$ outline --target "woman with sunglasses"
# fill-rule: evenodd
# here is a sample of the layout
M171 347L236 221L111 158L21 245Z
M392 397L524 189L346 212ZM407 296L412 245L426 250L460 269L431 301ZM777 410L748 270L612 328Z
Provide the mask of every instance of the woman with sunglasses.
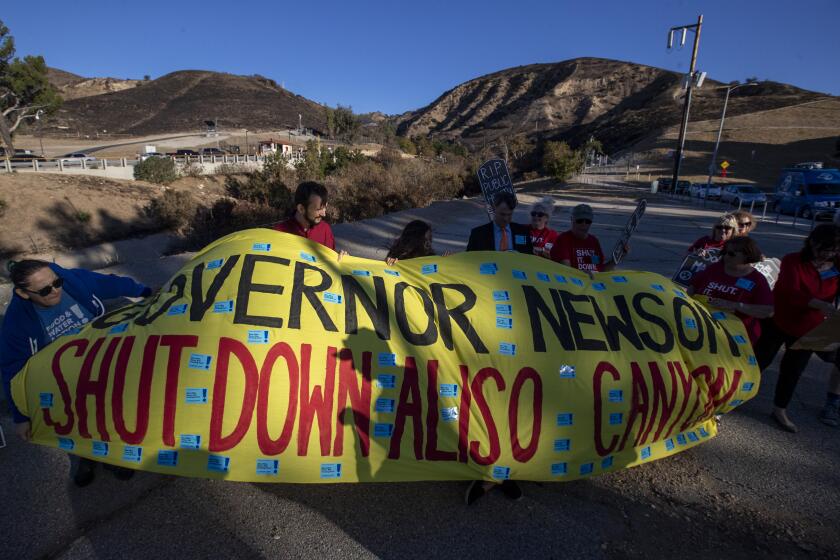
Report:
M754 240L747 237L736 237L729 240L724 244L721 261L712 264L692 278L691 285L688 290L691 295L695 294L708 296L708 303L713 307L735 313L744 324L752 344L756 345L761 332L760 319L770 317L773 313L773 294L765 277L753 268L752 264L761 261L761 252Z
M757 226L754 216L749 212L740 208L732 213L736 220L736 227L735 236L748 236Z
M710 250L717 250L721 249L726 241L733 237L738 223L732 214L725 214L719 218L717 222L712 229L711 235L704 236L696 240L688 249L689 254L698 252L704 253Z
M550 252L559 235L557 231L547 227L553 211L554 202L551 197L545 197L533 205L530 213L531 217L530 233L535 255L550 258Z
M787 408L793 396L798 380L807 366L813 352L809 350L791 349L792 345L801 337L820 325L826 318L840 315L835 303L840 283L840 228L831 224L822 224L813 229L800 252L786 255L782 260L780 274L774 289L775 308L773 318L762 323L762 335L755 349L758 365L762 371L770 365L779 349L784 343L785 351L780 364L772 416L782 429L795 433L797 428L787 415ZM829 386L826 406L835 409L840 405L840 388L834 383ZM838 365L838 356L836 352L831 358Z
M104 314L105 310L102 300L120 297L145 297L151 294L151 289L126 277L101 274L80 269L65 269L55 264L37 260L24 260L10 263L9 272L14 288L12 298L6 310L0 334L0 371L18 434L25 440L29 439L31 426L28 418L22 415L11 400L10 381L23 367L30 357L59 337L79 332L85 325ZM74 482L80 487L92 482L94 462L82 458L75 466ZM128 478L133 472L124 468L123 478Z

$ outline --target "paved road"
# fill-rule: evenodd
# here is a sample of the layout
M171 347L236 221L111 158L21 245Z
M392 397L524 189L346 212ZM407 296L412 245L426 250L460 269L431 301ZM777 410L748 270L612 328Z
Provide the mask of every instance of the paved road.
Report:
M837 557L840 553L837 521L840 517L840 430L819 425L815 417L824 395L826 367L814 361L801 382L790 412L802 428L797 436L776 430L768 418L777 370L766 371L758 397L724 418L722 433L711 441L668 459L587 480L554 484L524 483L525 499L513 504L494 492L469 509L463 505L464 483L307 485L232 483L138 473L131 482L119 482L103 471L89 488L77 489L67 480L67 456L56 450L22 444L12 439L0 453L0 499L4 512L4 535L0 543L0 558L137 558L174 557L301 558L326 557L361 558L467 557L671 558ZM672 274L686 247L709 227L717 211L699 209L662 198L652 198L623 267ZM437 250L462 250L467 229L484 221L478 200L440 202L431 207L335 227L337 237L352 254L381 258L387 243L409 219L420 217L435 224ZM641 192L610 186L588 185L550 192L559 202L552 226L562 229L569 220L569 208L584 199L596 208L595 234L610 248ZM804 231L762 224L754 235L767 255L779 255L799 249ZM150 283L161 283L187 256L123 264L113 269ZM541 194L536 183L519 199L531 203ZM516 220L526 222L526 206L516 211ZM4 415L2 424L8 435L11 421Z

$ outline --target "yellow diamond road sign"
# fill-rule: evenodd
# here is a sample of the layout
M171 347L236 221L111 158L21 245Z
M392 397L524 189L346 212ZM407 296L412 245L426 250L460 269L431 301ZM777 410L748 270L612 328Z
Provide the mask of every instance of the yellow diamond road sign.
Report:
M724 169L728 168L730 164L729 165L728 161L723 161L720 165L720 167Z

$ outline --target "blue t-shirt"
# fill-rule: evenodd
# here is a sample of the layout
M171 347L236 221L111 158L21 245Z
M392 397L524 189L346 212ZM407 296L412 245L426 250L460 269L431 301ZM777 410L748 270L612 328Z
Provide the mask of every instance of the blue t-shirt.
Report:
M43 307L35 305L36 312L50 342L65 335L78 333L88 322L93 319L93 315L66 292L62 292L60 304L50 307Z

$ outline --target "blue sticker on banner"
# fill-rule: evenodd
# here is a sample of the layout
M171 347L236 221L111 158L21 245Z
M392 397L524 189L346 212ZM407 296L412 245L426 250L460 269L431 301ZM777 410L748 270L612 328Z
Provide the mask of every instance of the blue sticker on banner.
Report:
M142 459L142 447L139 446L125 445L123 451L122 460L130 462L140 463Z
M736 335L732 338L739 344L745 344L746 342L746 340L744 336L740 335Z
M642 449L641 454L641 458L644 459L649 459L651 456L651 450L650 446L647 446Z
M217 472L228 472L230 465L230 457L218 455L214 455L210 454L212 455L208 455L207 470Z
M299 254L300 258L306 261L311 262L313 263L317 261L316 257L314 255L301 251Z
M421 273L425 275L437 273L438 271L438 265L436 264L426 264L428 265L423 265L421 268Z
M211 362L212 360L211 356L202 354L192 353L189 358L188 367L191 369L205 370L206 371L210 369Z
M92 453L94 456L103 457L107 456L109 452L109 446L108 442L100 441L92 441Z
M556 422L558 426L569 426L573 425L573 413L558 413L556 418Z
M396 376L391 374L381 374L377 376L377 387L383 389L394 389L396 382Z
M719 321L721 320L725 320L727 316L725 312L716 311L718 312L714 312L711 314L712 318L713 318Z
M185 402L188 404L204 404L208 402L208 388L187 388L185 391Z
M234 308L234 300L227 300L214 303L213 308L213 313L229 313L233 312Z
M374 423L374 437L381 438L388 438L392 436L393 432L393 424L385 423Z
M457 397L458 395L459 386L456 384L441 384L439 388L439 395L442 397Z
M388 275L393 276L399 277L400 275L399 271L394 270L390 269L384 269L384 271L383 272Z
M571 445L571 439L555 439L554 442L553 448L555 452L563 452L570 451Z
M523 235L515 235L514 238L514 243L518 245L522 245L526 243L526 237Z
M109 330L109 334L117 334L125 332L128 328L128 323L123 323L114 326Z
M276 476L279 471L279 460L275 459L256 459L256 474L259 475Z
M554 476L559 476L567 474L568 470L568 465L564 462L560 463L555 463L551 464L551 474Z
M174 467L177 466L178 460L178 452L174 450L161 450L158 452L157 463L160 466Z
M592 473L594 469L594 464L592 463L585 463L581 465L580 464L580 469L579 471L581 475L587 475Z
M501 342L499 345L499 353L503 355L514 356L516 355L516 344L507 342Z
M755 356L754 355L750 355L747 360L749 365L753 365L753 366L757 365L757 360Z
M709 436L709 434L705 428L701 427L698 430L700 434L700 436L704 438Z
M496 304L496 315L512 315L512 306L508 304Z
M744 401L740 399L737 399L730 401L729 405L733 407L735 407L743 403Z
M521 280L525 280L527 279L527 275L524 271L518 270L513 270L512 272L512 276L514 279Z
M494 301L510 301L510 296L509 291L499 290L497 291L493 291L493 297Z
M674 450L675 446L674 442L672 438L670 438L665 441L665 446L667 451L671 451Z
M496 317L496 328L512 329L512 318L508 317Z
M623 402L623 391L619 389L612 389L614 390L609 390L608 395L608 401L614 403L618 403Z
M628 279L624 276L613 276L611 277L614 283L628 283Z
M687 328L691 329L695 329L697 328L697 324L695 320L690 318L686 318L684 322Z
M375 411L385 413L393 413L395 408L395 399L378 398L375 403Z
M249 330L248 335L247 342L250 344L267 344L269 341L269 330Z
M601 461L601 468L603 469L607 469L611 467L612 467L614 460L613 456L606 456L608 457L604 457Z
M538 280L545 282L550 282L551 280L550 276L547 274L542 272L538 272L536 275Z
M597 291L605 291L607 286L603 283L598 282L592 284L593 289Z
M224 263L224 259L222 258L218 258L207 263L206 269L211 270L220 268L223 264Z
M185 314L188 308L188 304L178 304L180 305L175 305L170 308L167 315L172 316L181 315Z
M180 434L179 438L180 444L180 448L185 449L201 449L201 436L198 434Z
M679 445L683 446L687 444L686 436L683 434L678 434L676 438Z
M744 391L750 391L753 389L754 385L754 383L752 382L745 382L744 384L743 382L742 389Z
M689 441L694 442L700 441L696 433L692 431L691 432L687 432L687 434Z
M325 292L323 295L323 300L328 303L341 304L342 302L342 297L341 295L329 292Z
M743 277L737 280L735 284L736 287L743 289L747 291L752 291L756 283Z
M73 450L75 446L74 440L69 438L59 437L58 440L58 448L65 450Z
M511 471L510 467L498 466L494 466L492 470L492 478L499 480L508 480L510 477L510 471Z
M555 280L559 283L567 283L567 280L565 276L556 274L554 276Z
M342 472L342 463L325 463L320 465L320 478L325 479L337 479L341 478Z
M571 278L572 285L573 284L583 288L584 284L583 280L576 278Z
M482 263L479 267L480 274L485 275L495 275L498 270L498 266L494 263Z
M267 252L271 250L271 244L269 243L254 243L252 246L252 250L255 251L260 251Z
M623 423L623 413L619 412L615 412L617 413L611 413L609 416L609 424L612 425L619 425Z
M40 408L50 408L53 406L54 398L53 393L45 392L39 393L39 398Z
M561 365L558 371L560 378L567 379L575 378L576 376L575 366L566 364Z
M372 274L369 271L365 270L352 270L351 275L356 276L368 277Z
M378 353L378 366L396 366L396 354L390 353Z
M458 420L458 407L446 407L441 409L441 417L444 422L454 422Z
M653 289L656 291L663 292L665 292L665 287L659 284L652 284L651 287Z
M679 297L684 299L688 297L687 296L686 293L680 290L676 289L673 290L673 291L675 295Z

